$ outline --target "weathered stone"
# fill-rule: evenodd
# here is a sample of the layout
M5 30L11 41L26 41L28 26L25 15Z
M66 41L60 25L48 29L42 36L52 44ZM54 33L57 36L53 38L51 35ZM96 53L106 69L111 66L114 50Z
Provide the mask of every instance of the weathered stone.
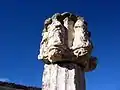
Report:
M42 35L43 37L40 46L40 54L38 55L38 59L42 59L45 63L43 75L43 90L85 90L85 82L84 73L87 72L91 71L95 69L97 65L97 61L96 57L91 56L93 45L90 36L92 35L91 34L88 30L86 21L82 17L74 15L71 13L66 12L61 14L59 13L57 13L50 18L49 18L45 20L44 27Z
M75 64L69 63L62 63L58 64L53 64L47 65L46 63L44 67L43 80L42 79L43 83L42 90L85 90L85 82L84 73L81 68L81 67Z
M67 13L59 14L61 13L57 13L50 18L45 21L45 27L43 31L43 38L41 42L40 51L40 55L39 53L38 59L43 59L45 63L52 63L60 61L68 61L81 65L85 68L88 67L89 63L89 60L93 60L91 58L91 54L93 47L92 43L90 39L90 33L87 29L87 24L84 20L83 17L77 16L76 16L71 13L65 12ZM95 59L94 61L96 61ZM93 68L95 68L94 66Z

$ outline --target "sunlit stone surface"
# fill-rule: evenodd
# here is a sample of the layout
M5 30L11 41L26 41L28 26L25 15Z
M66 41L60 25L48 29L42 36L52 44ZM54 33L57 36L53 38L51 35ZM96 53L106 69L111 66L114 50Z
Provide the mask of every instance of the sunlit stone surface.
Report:
M65 64L60 63L62 64L53 64L47 65L46 63L44 67L45 69L43 75L43 85L42 89L45 90L85 90L85 82L84 73L78 65L74 64L70 63L72 64L67 63L69 64L65 63Z
M84 73L85 72L91 71L95 69L97 64L96 61L96 57L91 56L92 48L93 50L93 45L90 38L91 35L89 31L88 30L86 21L82 17L74 15L71 13L66 13L68 12L60 14L58 13L57 13L50 18L46 19L44 25L44 29L42 35L43 36L42 40L40 44L40 54L38 55L38 59L42 59L45 63L43 77L43 90L85 90L85 86Z

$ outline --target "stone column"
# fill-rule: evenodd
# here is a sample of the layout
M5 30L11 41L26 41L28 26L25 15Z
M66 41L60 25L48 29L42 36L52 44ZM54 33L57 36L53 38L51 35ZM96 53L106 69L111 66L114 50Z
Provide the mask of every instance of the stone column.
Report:
M90 39L90 33L87 29L87 24L82 17L74 15L71 13L63 13L61 14L57 13L50 18L45 21L44 27L43 34L42 33L43 38L40 45L40 54L38 55L38 59L41 59L45 62L43 76L42 84L43 82L42 90L86 90L85 87L85 75L84 77L85 72L91 71L95 69L97 64L96 61L96 57L91 56L91 54L93 47L92 43Z
M85 82L84 73L81 69L81 67L76 64L72 63L61 63L59 64L53 64L47 65L46 63L44 67L45 69L43 75L43 85L42 89L45 90L85 90Z

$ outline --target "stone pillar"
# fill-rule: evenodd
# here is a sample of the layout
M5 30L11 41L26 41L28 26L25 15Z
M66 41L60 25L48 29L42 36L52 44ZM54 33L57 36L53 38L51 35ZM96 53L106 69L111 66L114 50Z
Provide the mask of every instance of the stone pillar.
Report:
M70 63L61 63L59 64L53 64L47 65L46 63L44 67L45 69L43 75L43 85L42 89L45 90L85 90L85 82L84 73L81 69L81 67L76 64Z
M85 75L84 77L85 72L91 71L95 69L97 64L96 61L96 57L91 56L92 48L93 50L93 45L90 39L90 33L87 29L87 24L82 17L74 15L71 13L63 13L61 14L57 13L50 18L45 21L44 27L43 34L42 33L43 38L41 42L40 49L40 54L38 55L38 59L41 59L45 62L43 76L42 84L43 82L42 90L86 90L85 87Z

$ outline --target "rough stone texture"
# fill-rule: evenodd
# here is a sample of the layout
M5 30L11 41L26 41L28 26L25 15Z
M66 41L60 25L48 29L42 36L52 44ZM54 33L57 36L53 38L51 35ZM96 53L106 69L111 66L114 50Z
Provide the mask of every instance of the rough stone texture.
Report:
M38 59L42 59L45 63L43 75L43 85L42 89L45 90L85 90L85 82L84 73L87 72L91 71L95 69L97 64L96 59L97 61L96 57L91 56L92 51L93 47L90 36L91 36L89 31L87 29L87 24L83 17L78 16L74 15L71 13L61 13L63 14L56 13L56 14L52 16L52 17L45 20L43 33L42 34L43 37L41 42L40 45L40 54L38 55Z
M65 63L64 64L62 63L60 64L51 64L49 65L45 64L44 69L45 67L43 75L43 85L42 90L85 90L85 82L84 73L81 69L80 66L75 65L77 64Z
M43 36L43 38L40 45L40 53L38 57L38 59L44 59L42 60L46 63L55 63L60 61L65 62L63 61L67 62L66 61L75 63L81 66L86 72L95 69L96 65L96 58L92 56L91 57L92 48L93 50L93 45L90 39L90 33L87 29L87 24L83 18L79 16L76 16L70 13L65 13L61 14L57 13L50 18L48 18L45 22L44 28L42 36Z

